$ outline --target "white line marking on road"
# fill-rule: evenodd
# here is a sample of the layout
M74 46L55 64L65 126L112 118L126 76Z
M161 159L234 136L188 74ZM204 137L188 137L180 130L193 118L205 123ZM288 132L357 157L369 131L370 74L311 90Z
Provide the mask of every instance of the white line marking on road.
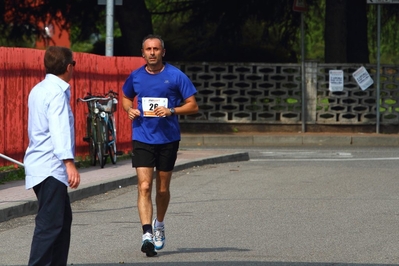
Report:
M391 161L395 160L399 160L399 157L394 157L390 158L340 158L320 159L316 159L318 158L310 159L312 158L304 159L250 159L250 161L387 161L387 160Z

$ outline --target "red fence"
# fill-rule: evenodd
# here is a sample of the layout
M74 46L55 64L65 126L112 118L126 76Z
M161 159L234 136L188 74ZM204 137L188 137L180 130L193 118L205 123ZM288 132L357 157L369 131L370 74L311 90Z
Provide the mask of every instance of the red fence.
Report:
M27 105L29 93L33 86L44 78L45 74L43 63L44 50L0 47L0 103L2 107L0 111L0 153L22 162L24 154L29 142L27 132L28 109ZM119 93L119 101L118 108L115 114L117 134L117 149L127 153L131 148L131 123L122 107L122 85L132 70L136 69L145 63L141 57L108 57L82 53L73 53L76 64L73 81L71 79L71 104L75 117L76 156L84 156L88 154L88 144L84 141L87 106L84 102L76 102L77 98L85 96L87 92L102 95L111 89ZM8 161L0 159L0 166L9 165Z

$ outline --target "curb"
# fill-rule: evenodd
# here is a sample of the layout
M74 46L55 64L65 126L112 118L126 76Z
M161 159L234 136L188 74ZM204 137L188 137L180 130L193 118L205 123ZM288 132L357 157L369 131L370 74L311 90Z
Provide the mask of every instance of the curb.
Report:
M261 147L284 146L299 146L312 145L335 146L399 146L399 135L375 135L371 134L363 135L359 134L355 135L342 134L328 135L312 134L306 135L306 133L295 135L290 134L270 135L263 135L259 134L249 135L244 134L242 135L204 135L186 134L181 137L180 147Z
M94 183L88 184L78 188L77 190L70 190L69 193L71 203L85 198L101 194L118 188L137 184L137 175L131 176L123 176L118 178L118 179L106 181L101 181ZM32 200L6 204L0 208L0 223L12 219L29 215L36 214L38 206L36 198L32 198ZM239 152L237 153L211 157L204 159L181 163L175 166L174 171L181 171L196 166L201 166L211 164L225 163L229 162L248 161L250 155L246 152Z

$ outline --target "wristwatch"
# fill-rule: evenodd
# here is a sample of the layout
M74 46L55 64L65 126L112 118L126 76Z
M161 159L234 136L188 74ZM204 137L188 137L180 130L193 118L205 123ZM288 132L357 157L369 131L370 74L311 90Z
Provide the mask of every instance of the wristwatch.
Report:
M175 109L174 108L170 108L169 110L171 114L171 115L175 115Z

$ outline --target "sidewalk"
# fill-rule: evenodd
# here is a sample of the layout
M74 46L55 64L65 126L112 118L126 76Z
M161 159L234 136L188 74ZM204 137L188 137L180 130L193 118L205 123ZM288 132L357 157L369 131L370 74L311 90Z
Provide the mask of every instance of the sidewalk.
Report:
M208 164L238 161L249 160L249 155L245 152L237 153L230 148L251 147L294 146L304 146L308 145L325 146L368 146L372 147L385 146L390 146L395 147L399 146L399 136L394 134L378 134L344 133L340 134L334 133L258 133L254 134L244 133L234 133L230 134L183 134L180 145L181 149L178 154L175 171L187 169L194 166L198 166ZM110 190L134 184L136 183L136 174L130 160L118 161L116 165L107 163L103 169L98 166L80 169L81 177L81 183L78 189L70 191L71 202L91 196L100 194ZM15 181L0 186L0 222L22 216L36 213L37 209L37 203L33 190L26 190L24 186L24 181Z
M75 190L69 190L70 198L71 202L95 195L101 194L111 190L130 185L136 184L136 173L131 164L131 160L118 161L115 165L108 163L102 169L98 166L80 169L81 181L79 188ZM0 186L0 222L6 221L18 217L37 213L37 202L33 190L26 190L24 180L10 182ZM187 169L195 166L199 166L207 164L220 163L235 161L241 161L249 159L248 153L239 153L227 150L185 150L178 151L178 157L175 168L175 171Z

